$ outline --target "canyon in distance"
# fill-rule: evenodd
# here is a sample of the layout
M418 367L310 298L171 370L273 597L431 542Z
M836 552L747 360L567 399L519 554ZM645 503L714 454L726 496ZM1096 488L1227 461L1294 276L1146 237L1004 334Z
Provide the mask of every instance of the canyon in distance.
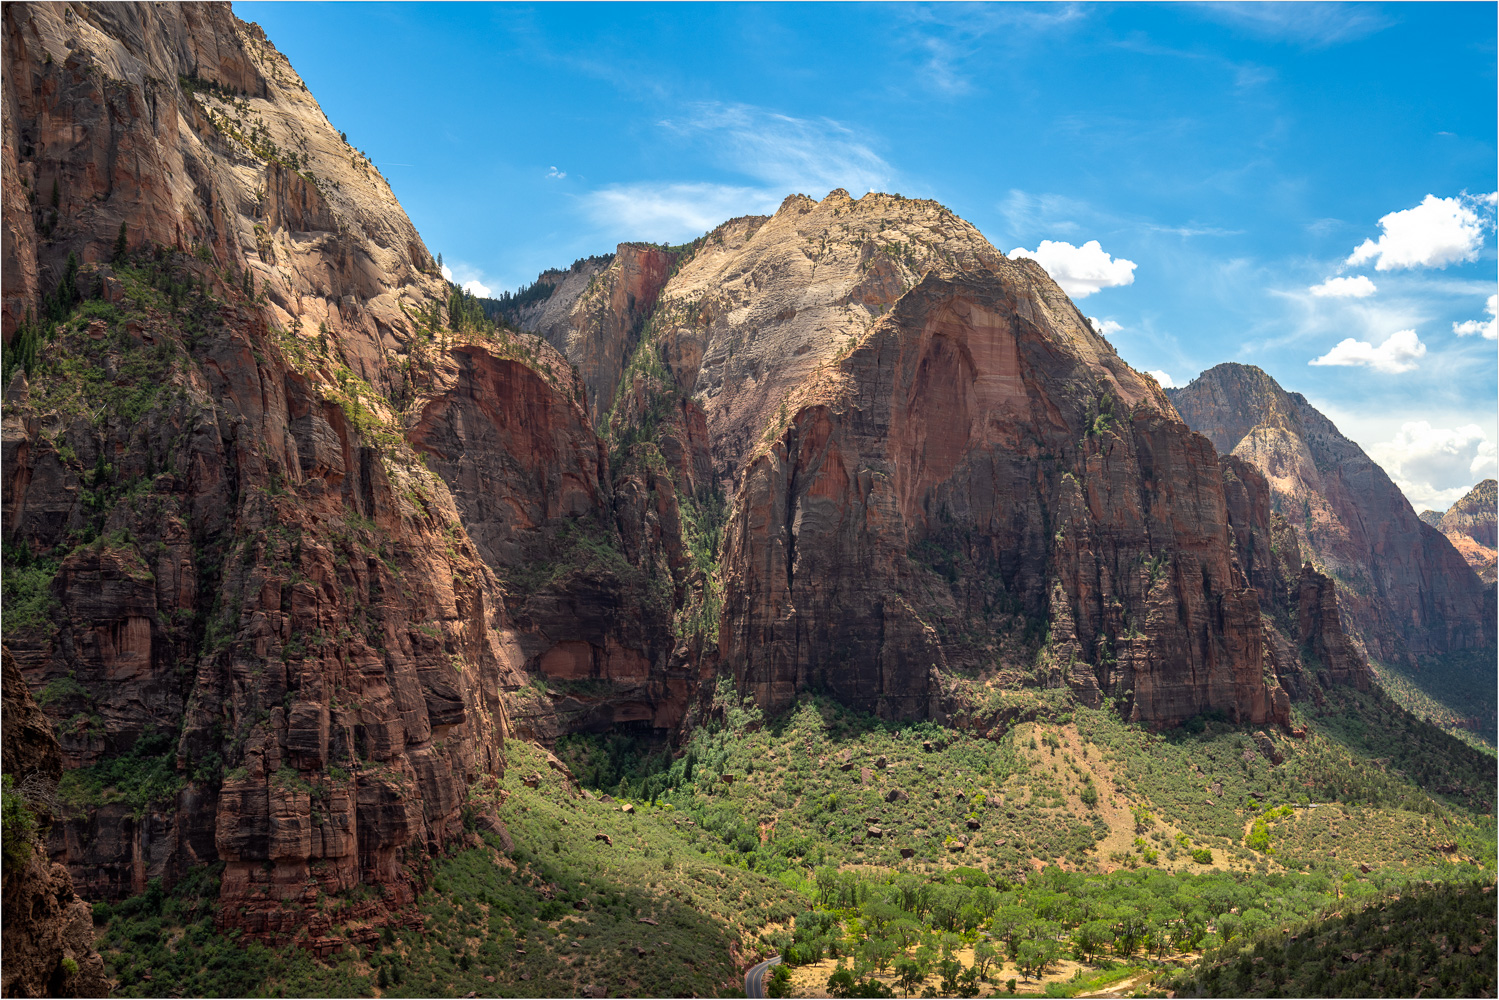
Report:
M943 204L886 193L787 194L772 213L729 218L685 244L634 242L545 271L515 293L479 296L448 279L378 168L336 128L273 39L226 4L8 2L3 9L3 548L4 996L1182 996L1493 996L1496 988L1496 483L1486 478L1447 510L1417 512L1391 476L1313 404L1257 366L1225 361L1177 388L1131 366L1036 259L1003 252Z

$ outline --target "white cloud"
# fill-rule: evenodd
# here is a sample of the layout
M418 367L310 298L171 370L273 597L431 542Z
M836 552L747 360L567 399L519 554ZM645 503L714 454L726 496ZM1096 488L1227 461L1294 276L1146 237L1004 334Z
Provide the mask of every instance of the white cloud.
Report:
M562 179L567 176L566 172L557 170L559 169L555 166L550 166L546 175L545 176L550 179Z
M1417 360L1426 354L1427 348L1418 338L1414 330L1401 330L1392 334L1378 346L1351 338L1344 339L1325 355L1312 360L1308 363L1313 366L1361 366L1392 374L1409 371L1417 368Z
M1444 510L1463 495L1479 480L1494 475L1496 464L1495 446L1477 424L1469 424L1453 428L1433 427L1428 421L1404 422L1392 440L1375 445L1370 450L1371 455L1399 486L1416 509L1426 508Z
M841 186L857 197L872 190L887 188L895 171L856 132L832 119L800 119L753 106L712 102L693 105L685 117L662 121L662 126L709 145L723 166L759 179L778 191L777 203L787 194L799 192L819 196Z
M1232 3L1203 3L1192 5L1191 9L1210 19L1233 26L1249 34L1276 41L1287 42L1308 48L1319 48L1359 39L1382 30L1392 23L1384 14L1368 5L1324 2L1236 2Z
M1162 370L1152 370L1147 373L1155 378L1158 383L1164 388L1173 388L1178 386L1169 374Z
M492 297L492 293L490 288L477 280L469 280L461 286L464 290L477 297L484 298Z
M639 183L613 186L589 193L584 204L594 221L626 238L670 242L678 242L701 235L728 219L741 215L773 212L785 194L761 189L702 183L678 184Z
M1109 336L1122 329L1122 325L1115 321L1107 319L1102 320L1092 317L1088 317L1088 321L1095 331L1101 335L1105 336Z
M1483 242L1484 225L1480 215L1460 197L1440 198L1428 194L1418 206L1385 215L1378 221L1383 232L1377 241L1366 239L1346 261L1351 265L1361 265L1373 260L1377 271L1416 267L1444 267L1449 264L1475 259Z
M1366 276L1361 275L1354 277L1330 277L1320 284L1309 288L1310 293L1316 297L1345 298L1362 298L1374 294L1377 289L1375 284Z
M1103 288L1133 284L1136 263L1122 258L1112 258L1104 251L1097 240L1090 240L1078 248L1069 243L1043 240L1034 252L1021 248L1010 251L1010 257L1024 257L1036 260L1068 295L1075 299L1084 298Z
M1494 340L1499 338L1499 295L1490 295L1487 300L1486 311L1490 317L1487 321L1475 320L1453 323L1453 331L1459 336L1468 336L1476 334L1480 334L1486 339Z
M451 281L453 280L453 273L449 267L446 264L442 264L440 269L442 277L446 280Z

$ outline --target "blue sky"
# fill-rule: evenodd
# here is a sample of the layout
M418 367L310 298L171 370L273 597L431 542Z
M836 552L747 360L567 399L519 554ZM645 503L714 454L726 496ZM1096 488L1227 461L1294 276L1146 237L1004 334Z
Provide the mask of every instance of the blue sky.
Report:
M458 280L497 292L627 239L685 242L732 215L769 211L793 190L820 197L835 186L935 198L977 226L1000 250L1034 254L1101 325L1126 361L1182 384L1222 360L1257 364L1323 410L1385 466L1418 507L1444 505L1494 470L1499 359L1495 335L1496 5L959 5L337 4L236 2L240 17L259 22L308 83L335 125L380 166L431 249L442 254Z

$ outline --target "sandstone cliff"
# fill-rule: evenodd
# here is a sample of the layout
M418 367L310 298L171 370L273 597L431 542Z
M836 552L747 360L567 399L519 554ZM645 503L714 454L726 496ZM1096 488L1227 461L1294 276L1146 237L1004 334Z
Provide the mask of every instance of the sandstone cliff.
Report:
M1225 454L1237 455L1256 466L1269 480L1275 507L1296 530L1302 549L1322 571L1336 579L1344 620L1374 658L1404 664L1414 656L1484 647L1495 642L1494 598L1470 572L1448 539L1421 520L1386 474L1299 394L1288 393L1259 368L1229 363L1208 370L1185 388L1167 391L1181 416Z
M506 618L501 586L464 530L450 491L404 442L400 403L413 399L447 349L463 346L444 318L449 291L380 174L331 127L283 56L225 5L11 4L4 7L5 319L8 340L44 321L48 333L5 391L6 642L58 728L64 764L63 813L49 844L87 897L122 896L206 862L224 861L220 922L272 940L296 934L315 946L329 922L306 903L324 889L336 898L364 883L381 891L353 907L377 919L408 903L425 854L461 836L468 788L502 766L506 691L523 688L523 658ZM519 357L524 346L502 338L488 349Z
M1478 484L1439 518L1435 526L1444 534L1483 581L1488 584L1496 583L1496 562L1499 558L1499 529L1496 525L1496 480L1488 479Z
M3 920L3 976L0 980L0 992L9 997L73 996L108 996L110 987L101 958L94 949L92 908L76 895L68 869L47 859L44 834L57 808L56 789L62 770L61 752L49 723L34 701L8 650L3 651L3 761L6 807L4 875L0 916Z
M1287 721L1288 697L1278 682L1258 599L1237 558L1222 472L1209 443L1183 426L1158 388L1119 360L1039 266L1000 259L949 278L929 273L771 429L743 475L726 541L722 655L742 686L770 707L786 705L799 689L823 689L884 717L941 717L963 698L951 682L1068 685L1086 701L1115 697L1131 719L1168 723L1216 709L1248 722ZM1038 654L1020 639L1025 633L1049 635Z

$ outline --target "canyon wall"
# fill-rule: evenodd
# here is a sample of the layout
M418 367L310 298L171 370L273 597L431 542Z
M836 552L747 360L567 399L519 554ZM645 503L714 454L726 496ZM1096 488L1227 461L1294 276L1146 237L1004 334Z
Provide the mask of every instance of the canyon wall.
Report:
M36 357L11 376L4 400L6 646L57 728L66 773L49 849L89 899L124 896L199 864L224 861L220 922L273 941L295 935L316 947L330 924L308 901L374 885L360 916L396 913L412 898L426 854L462 837L470 790L501 769L507 693L525 687L524 656L506 616L502 587L465 531L451 492L404 441L400 401L428 382L443 332L435 322L448 289L378 171L332 128L283 56L225 5L11 4L4 7L5 317L7 343L31 337Z

